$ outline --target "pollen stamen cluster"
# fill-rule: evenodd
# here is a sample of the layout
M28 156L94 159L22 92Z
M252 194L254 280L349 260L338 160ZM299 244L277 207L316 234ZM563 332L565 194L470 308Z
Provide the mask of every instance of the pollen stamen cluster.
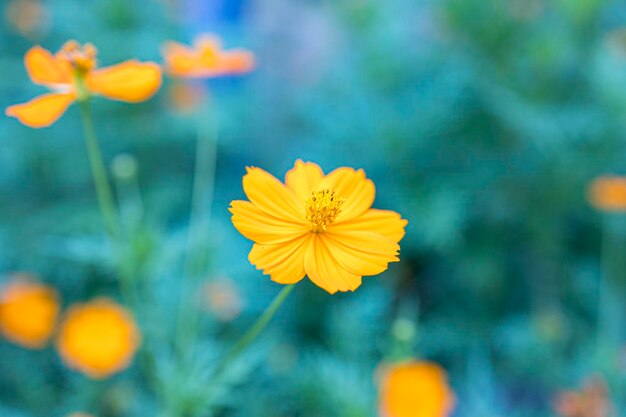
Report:
M92 44L88 43L82 46L76 41L67 41L64 45L58 55L61 58L69 62L77 72L85 73L95 68L96 64L97 49Z
M312 192L311 196L306 201L306 219L312 223L312 231L315 233L320 233L325 232L328 226L334 222L336 217L341 211L341 207L344 201L337 196L335 192L326 189L324 190L316 191Z

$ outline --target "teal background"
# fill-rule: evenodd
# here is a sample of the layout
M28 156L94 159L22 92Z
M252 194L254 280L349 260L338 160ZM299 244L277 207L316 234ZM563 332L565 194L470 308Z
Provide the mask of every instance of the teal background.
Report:
M134 105L94 99L94 119L107 165L119 154L131 154L137 163L142 212L133 182L117 181L126 224L136 233L127 256L136 261L147 299L141 318L142 330L153 337L160 395L138 365L108 380L93 382L65 368L53 348L30 352L0 339L0 417L60 417L81 409L99 417L159 415L186 416L358 417L377 416L376 367L384 360L417 357L436 361L445 367L457 396L456 416L553 416L553 398L560 390L580 387L591 374L606 378L618 416L626 404L624 330L626 223L623 214L603 215L586 202L587 185L600 174L626 174L626 6L620 1L568 0L346 0L196 1L58 0L42 2L48 18L24 35L7 16L8 7L21 1L1 0L5 18L0 27L0 103L3 107L30 99L45 89L30 83L22 63L23 54L35 43L56 51L68 38L96 44L103 67L131 58L161 62L160 47L168 38L189 43L198 32L219 33L226 47L244 47L253 51L259 64L252 74L196 83L209 91L210 106L198 108L199 115L179 113L171 103L172 79L148 102ZM246 261L251 243L237 233L229 219L228 202L245 197L240 184L246 166L260 166L281 179L297 158L318 162L327 172L341 165L364 169L377 186L376 208L393 209L409 220L399 262L377 277L368 277L356 292L331 296L304 280L257 343L239 362L211 412L200 398L208 372L224 351L265 308L280 288ZM30 271L62 292L64 306L100 295L119 297L93 189L77 105L49 129L32 130L7 117L0 118L0 270L7 281L13 271ZM210 269L201 282L230 279L243 306L239 316L224 323L205 311L194 359L182 367L169 350L181 288L182 257L186 242L197 125L208 114L219 122L216 190L210 226ZM607 300L599 300L599 285L609 287ZM609 312L601 324L601 308Z

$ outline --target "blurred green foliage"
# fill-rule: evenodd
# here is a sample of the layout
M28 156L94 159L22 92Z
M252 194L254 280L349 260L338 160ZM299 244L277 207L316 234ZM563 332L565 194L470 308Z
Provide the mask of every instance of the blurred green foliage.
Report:
M166 39L190 41L197 32L218 32L227 46L245 46L256 53L259 67L251 76L207 82L212 111L219 124L217 179L211 222L211 266L206 281L231 279L244 306L240 317L224 323L204 310L194 357L181 366L169 348L178 307L193 170L197 117L175 111L168 80L157 97L139 106L98 100L94 104L95 121L107 162L123 152L137 158L140 198L133 184L117 178L118 194L128 228L136 232L126 254L136 264L146 300L140 319L142 329L153 336L157 374L148 377L138 356L131 371L97 383L65 369L52 348L30 352L0 340L0 417L63 416L82 409L100 417L154 415L209 416L203 400L206 375L227 346L262 312L279 288L248 263L250 243L232 228L227 210L230 201L244 197L240 182L247 165L259 166L280 177L299 158L320 163L328 171L338 166L362 167L378 186L375 207L398 210L409 222L400 261L379 277L366 278L357 292L330 296L304 280L260 342L251 349L230 375L230 387L215 394L215 416L365 417L377 415L375 370L381 361L410 355L438 361L447 369L458 398L456 416L550 416L554 393L577 386L589 375L599 373L608 380L618 416L625 411L624 318L626 219L621 215L604 216L589 207L585 197L588 182L602 173L625 174L626 150L626 9L621 2L597 0L442 0L242 1L233 13L224 1L84 1L59 0L44 2L46 20L24 35L9 18L0 27L0 96L4 106L29 99L43 89L30 84L22 63L23 53L35 42L55 51L69 38L97 45L103 66L130 58L160 61L159 48ZM48 129L31 130L6 117L0 123L0 271L32 271L59 289L66 304L104 294L119 297L93 190L77 107ZM614 305L610 336L598 330L601 257ZM207 303L199 290L193 305ZM4 0L5 11L19 0Z

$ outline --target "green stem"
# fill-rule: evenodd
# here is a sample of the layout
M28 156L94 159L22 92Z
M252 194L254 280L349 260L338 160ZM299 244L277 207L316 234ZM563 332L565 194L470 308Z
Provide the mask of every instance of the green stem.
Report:
M187 251L183 273L182 293L179 308L177 328L176 347L179 354L183 354L188 348L194 345L198 329L198 310L188 299L192 294L196 279L205 272L207 264L209 228L215 183L215 176L217 157L217 124L215 117L211 117L208 111L200 112L204 117L198 121L198 137L196 147L196 155L187 246Z
M90 109L88 99L79 101L80 106L86 146L99 206L105 227L105 230L109 239L116 258L115 263L118 270L120 282L121 292L125 302L128 306L132 306L132 276L124 265L121 256L122 250L121 229L119 217L113 196L112 188L107 176L107 172L103 160L96 133L94 128Z
M228 352L223 359L214 370L211 382L208 387L214 386L217 383L234 360L246 350L259 335L268 324L284 302L289 294L293 291L295 284L291 284L285 286L276 296L269 306L257 320L242 336Z
M112 189L107 176L105 167L95 131L88 102L87 100L80 101L80 106L83 123L85 140L86 144L99 206L105 225L106 230L111 240L115 241L119 239L120 235L120 225L113 197Z

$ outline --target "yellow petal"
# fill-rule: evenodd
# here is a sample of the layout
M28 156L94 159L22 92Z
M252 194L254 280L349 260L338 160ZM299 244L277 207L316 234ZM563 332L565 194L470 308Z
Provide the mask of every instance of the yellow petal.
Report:
M400 245L379 234L368 232L358 232L346 231L339 233L326 232L323 237L334 258L341 267L351 273L362 276L366 276L377 275L387 269L389 262L394 262L398 261L397 253Z
M349 272L340 266L334 258L329 248L321 235L314 235L310 243L304 259L305 270L307 275L311 281L321 288L332 294L338 291L353 291L360 286L362 281L361 276L356 275Z
M397 243L405 236L405 227L409 222L402 218L398 213L388 210L370 209L358 217L333 224L331 229L337 232L348 231L366 231L382 235Z
M310 162L304 162L301 160L297 160L293 168L286 173L285 180L286 186L293 191L300 201L305 201L310 197L312 192L318 190L318 187L324 175L322 170L317 164Z
M304 258L310 242L310 236L306 235L299 238L283 243L270 245L255 244L249 254L248 260L265 274L270 276L273 281L283 284L292 284L298 282L305 276L304 263Z
M294 193L278 180L267 172L259 168L247 168L247 173L243 178L243 188L246 195L255 206L271 216L288 221L304 224L304 201L298 200Z
M56 121L66 110L69 105L74 101L75 97L73 93L53 93L39 96L25 103L11 106L7 108L5 112L7 116L16 117L22 123L30 127L36 128L47 127Z
M232 214L232 222L239 232L247 238L257 243L266 244L274 244L286 242L302 236L309 232L302 223L298 223L285 219L280 219L267 214L248 201L233 201L229 209Z
M48 51L38 46L34 46L25 55L24 60L25 66L32 81L37 84L46 85L52 85L66 84L68 85L72 83L72 68L67 62L59 59L54 56Z
M155 94L160 88L162 81L161 70L157 64L149 62L139 62L134 60L130 60L116 65L92 71L87 76L87 86L90 91L104 96L111 99L128 102L139 102L147 100Z
M225 75L230 74L241 74L249 72L253 70L255 66L255 61L254 56L251 52L244 50L231 50L233 51L224 52L220 58L218 67L216 69L216 75L223 74Z
M180 43L171 41L166 43L163 49L163 54L168 73L175 76L190 76L193 72L197 70L198 62L198 58L195 51Z
M342 209L334 222L339 222L354 218L365 212L373 203L375 196L375 187L372 181L367 179L363 170L355 170L351 168L343 167L335 170L327 175L320 183L320 189L326 189L336 192L339 196L345 200L342 206Z

